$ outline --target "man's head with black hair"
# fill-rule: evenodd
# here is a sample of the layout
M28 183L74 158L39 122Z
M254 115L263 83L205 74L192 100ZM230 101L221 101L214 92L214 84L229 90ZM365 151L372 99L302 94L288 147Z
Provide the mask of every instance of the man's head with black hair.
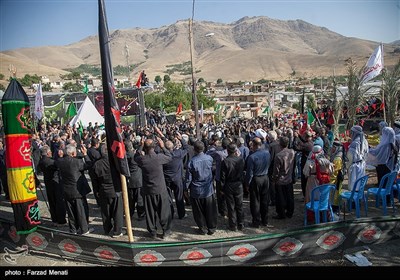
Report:
M237 145L234 143L230 143L229 145L228 143L227 149L228 155L231 155L235 153L237 149Z
M222 147L223 149L227 149L228 146L231 142L229 138L223 138L222 143Z
M283 136L279 138L279 143L282 148L287 148L289 143L289 138L285 136Z
M205 147L203 142L201 141L196 141L194 144L194 151L198 154L202 153L203 152L204 152Z

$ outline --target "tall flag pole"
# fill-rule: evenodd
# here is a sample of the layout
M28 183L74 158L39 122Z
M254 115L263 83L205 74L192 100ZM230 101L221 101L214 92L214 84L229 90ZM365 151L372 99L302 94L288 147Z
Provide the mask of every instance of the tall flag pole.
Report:
M31 157L30 129L31 125L30 112L30 103L28 97L19 82L13 77L2 99L2 108L6 151L5 155L6 159L8 186L10 199L14 215L16 230L18 234L27 234L35 231L40 223L39 207L36 193L35 178Z
M118 191L122 191L125 215L125 219L129 241L130 242L134 242L133 237L130 218L128 201L126 180L125 176L130 177L130 173L127 160L125 147L122 138L122 129L120 123L120 110L115 97L115 90L113 76L113 72L110 54L109 35L104 0L98 0L99 12L99 39L101 63L103 92L104 100L104 113L106 137L111 172L115 190Z

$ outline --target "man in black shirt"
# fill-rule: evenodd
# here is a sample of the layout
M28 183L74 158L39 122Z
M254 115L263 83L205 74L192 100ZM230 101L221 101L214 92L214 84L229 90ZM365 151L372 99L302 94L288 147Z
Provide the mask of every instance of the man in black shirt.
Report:
M95 162L101 158L101 155L99 150L100 146L100 143L98 138L93 137L91 140L91 144L89 150L88 148L87 154L90 159L91 163L91 167L89 169L88 173L91 179L92 186L93 190L93 193L97 204L100 208L99 196L98 194L99 192L99 187L96 180L94 180L94 173L93 168L92 168Z
M127 154L127 159L130 172L130 178L128 178L128 197L129 205L131 220L133 220L133 216L136 208L137 212L138 220L143 220L145 217L144 203L143 199L142 190L143 183L142 182L142 170L134 159L135 152L138 147L138 143L136 143L134 148L131 141L126 138L124 142Z
M98 187L99 195L99 200L103 224L104 234L116 237L122 236L123 216L123 202L121 189L115 189L112 179L107 150L107 145L101 145L101 158L94 163L93 168L93 179Z
M60 185L62 186L64 194L68 216L70 232L73 233L87 234L90 232L88 226L88 213L86 213L84 204L87 204L83 201L87 198L78 191L78 181L82 173L80 173L88 168L90 160L87 154L86 148L82 145L82 152L84 156L84 159L79 159L75 156L77 155L76 147L72 145L67 145L66 150L66 155L56 160L56 165L59 169L60 179Z
M164 173L166 184L169 189L174 192L175 200L176 205L179 219L185 218L185 205L183 197L183 161L187 153L188 145L182 138L182 137L178 132L175 141L180 141L182 145L180 148L176 147L172 141L168 141L165 143L166 147L172 155L172 160L168 163L163 166Z
M58 169L55 163L54 159L52 159L52 155L50 147L46 145L42 147L42 157L39 162L39 166L43 172L44 181L46 189L46 194L47 194L51 219L55 226L62 225L66 223L66 211L65 204L62 187L59 183Z
M163 232L163 239L171 234L171 222L172 218L169 197L163 173L163 165L171 161L172 157L169 151L164 148L164 143L158 136L157 141L162 153L156 154L154 150L155 148L155 140L151 139L142 140L140 147L135 155L135 160L142 169L144 202L146 217L147 228L152 238L157 238L157 227L156 222L158 216ZM141 154L143 148L145 155Z
M237 155L237 147L235 143L230 143L227 148L228 156L229 157L225 158L221 165L221 179L222 189L226 199L228 214L229 225L229 229L236 232L236 228L242 230L244 226L243 207L243 193L244 167L245 163L243 158Z

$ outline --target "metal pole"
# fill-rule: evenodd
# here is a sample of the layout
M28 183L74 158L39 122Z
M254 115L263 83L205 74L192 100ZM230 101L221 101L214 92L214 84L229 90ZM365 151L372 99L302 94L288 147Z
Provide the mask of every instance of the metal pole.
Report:
M143 127L146 125L145 108L145 105L143 93L141 89L139 87L138 91L139 107L139 124L142 128Z
M193 26L194 10L195 0L193 0L192 13L192 17L189 21L189 33L190 53L191 68L192 84L192 97L194 109L195 118L196 132L196 136L197 140L200 140L200 131L199 120L198 107L198 103L196 91L196 83L194 75L193 51L194 46L193 39Z

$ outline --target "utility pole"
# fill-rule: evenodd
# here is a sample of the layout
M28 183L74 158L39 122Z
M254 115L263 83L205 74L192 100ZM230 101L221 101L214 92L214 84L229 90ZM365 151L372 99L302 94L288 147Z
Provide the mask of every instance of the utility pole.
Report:
M195 118L196 132L196 136L197 140L200 140L200 129L199 120L198 107L198 103L196 91L196 83L194 75L193 51L194 47L193 36L193 22L194 14L195 0L193 0L192 12L192 16L189 20L189 33L190 53L191 68L192 84L192 97L194 109Z
M129 48L126 42L125 45L125 53L126 61L128 72L127 76L128 82L129 84L130 82L130 69L129 58L130 54L129 52Z

